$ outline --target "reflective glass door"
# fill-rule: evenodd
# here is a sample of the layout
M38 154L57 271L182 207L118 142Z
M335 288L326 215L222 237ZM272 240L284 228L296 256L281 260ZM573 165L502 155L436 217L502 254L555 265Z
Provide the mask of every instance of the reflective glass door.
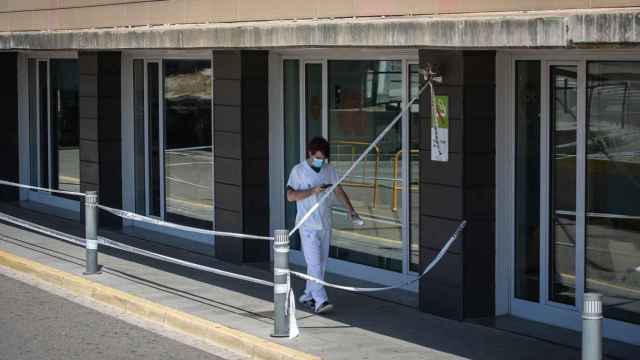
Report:
M512 308L513 314L579 329L584 292L602 293L605 319L605 335L640 343L638 327L640 319L640 166L640 61L587 61L554 61L524 60L515 62L515 227Z
M548 256L549 260L548 277L548 300L568 305L574 306L576 298L576 177L577 167L577 129L578 125L577 112L577 65L552 65L549 69L549 123L550 127L549 136L549 149L550 153L548 182L549 186L549 239Z
M28 69L29 121L29 180L32 185L67 191L80 192L80 159L79 146L80 142L79 111L79 69L78 60L74 58L30 58L27 62ZM29 199L74 210L78 209L77 199L63 195L52 195L42 192L30 192Z
M404 60L368 60L354 59L334 60L330 58L311 60L285 59L283 63L283 103L285 127L285 178L295 164L306 157L306 142L315 136L325 136L330 142L330 162L336 169L338 176L342 175L377 136L400 112L407 99L417 93L420 83L418 65ZM342 183L354 206L366 223L363 227L353 226L342 203L336 202L332 208L333 232L330 257L350 263L368 266L403 274L419 270L419 188L420 132L419 105L417 101L410 110ZM292 227L295 216L295 207L288 203L285 210L287 226ZM291 153L294 148L300 149L297 154ZM294 239L293 248L299 248Z
M343 187L349 195L355 208L365 221L365 227L356 227L351 224L344 208L340 205L334 207L333 212L334 229L331 256L353 262L399 272L403 271L404 247L402 233L402 197L394 193L394 188L401 182L402 166L401 158L402 146L401 121L393 128L343 183ZM328 60L328 88L329 92L328 117L328 138L331 144L331 161L339 175L343 174L358 156L399 113L403 102L402 61Z

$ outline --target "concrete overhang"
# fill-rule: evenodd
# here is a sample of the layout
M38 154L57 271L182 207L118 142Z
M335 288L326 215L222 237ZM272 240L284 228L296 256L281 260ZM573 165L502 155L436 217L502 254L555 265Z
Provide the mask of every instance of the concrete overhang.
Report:
M0 49L30 49L34 50L81 49L134 49L245 48L322 47L397 47L444 48L562 48L588 46L595 44L635 44L640 42L640 35L636 31L640 18L640 9L609 9L603 10L529 12L525 13L504 13L370 18L330 19L236 23L170 25L61 31L8 32L0 33Z

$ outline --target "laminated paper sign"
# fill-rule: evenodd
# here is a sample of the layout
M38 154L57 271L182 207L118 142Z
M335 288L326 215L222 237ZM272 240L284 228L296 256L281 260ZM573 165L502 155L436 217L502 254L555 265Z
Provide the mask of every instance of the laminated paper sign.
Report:
M431 107L435 109L433 119L431 131L431 161L441 161L445 162L448 161L448 156L449 150L448 146L449 142L449 122L448 115L449 111L448 104L448 96L435 96L434 106Z

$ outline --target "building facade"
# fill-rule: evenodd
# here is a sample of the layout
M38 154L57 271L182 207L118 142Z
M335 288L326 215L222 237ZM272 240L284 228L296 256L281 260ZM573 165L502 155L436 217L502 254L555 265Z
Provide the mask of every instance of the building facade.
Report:
M425 91L344 184L366 226L352 227L343 208L336 205L329 272L386 285L412 279L432 260L462 219L469 225L432 273L407 291L422 311L458 320L511 315L578 330L584 292L596 291L605 295L605 336L640 345L640 109L640 58L639 1L482 1L289 1L220 1L184 0L130 1L34 1L0 3L1 146L4 162L0 175L4 180L74 191L97 190L102 204L190 226L257 234L294 226L295 208L285 202L285 183L291 167L304 158L306 140L321 134L331 142L331 161L340 174L417 93L423 82L419 70L429 66L444 79L434 91L447 116L448 161L433 161L431 95ZM173 244L234 262L269 261L269 244L245 240L204 237L121 220L102 214L101 225L150 234L165 233ZM1 199L81 220L80 204L70 198L1 188ZM292 262L305 263L295 241Z

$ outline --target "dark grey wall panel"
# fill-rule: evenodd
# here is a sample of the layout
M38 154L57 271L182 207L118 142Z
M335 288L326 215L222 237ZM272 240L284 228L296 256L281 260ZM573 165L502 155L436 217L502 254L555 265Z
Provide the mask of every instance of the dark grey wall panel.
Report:
M80 132L80 178L82 191L91 190L97 190L100 202L105 205L117 208L122 208L122 184L121 123L121 54L117 52L79 52L80 79L79 100ZM121 226L122 222L120 218L102 212L100 216L101 225L116 226Z
M19 167L18 116L17 53L13 52L0 53L0 107L2 110L2 115L0 118L0 154L2 154L2 166L0 166L0 179L15 182L19 182ZM19 193L18 189L5 186L0 186L0 200L5 201L15 201L19 199Z
M223 131L216 131L214 137L215 150L216 150L215 156L217 157L234 159L239 160L242 158L242 137L240 133L236 133Z
M423 67L429 62L438 74L443 75L444 83L436 87L436 95L448 95L450 120L449 141L450 155L449 162L434 162L430 160L430 96L428 92L423 93L420 102L423 121L421 163L421 230L420 234L421 266L425 266L442 247L450 234L464 218L469 223L464 232L431 275L420 283L420 308L424 311L456 319L490 316L494 314L494 269L495 257L494 244L495 196L495 52L486 51L420 50L420 62Z
M213 51L214 89L214 122L213 129L214 135L215 193L214 197L216 205L215 224L217 229L233 228L241 232L263 235L269 233L268 152L268 51ZM226 261L241 262L265 261L269 259L269 243L265 242L220 238L216 238L216 257Z

